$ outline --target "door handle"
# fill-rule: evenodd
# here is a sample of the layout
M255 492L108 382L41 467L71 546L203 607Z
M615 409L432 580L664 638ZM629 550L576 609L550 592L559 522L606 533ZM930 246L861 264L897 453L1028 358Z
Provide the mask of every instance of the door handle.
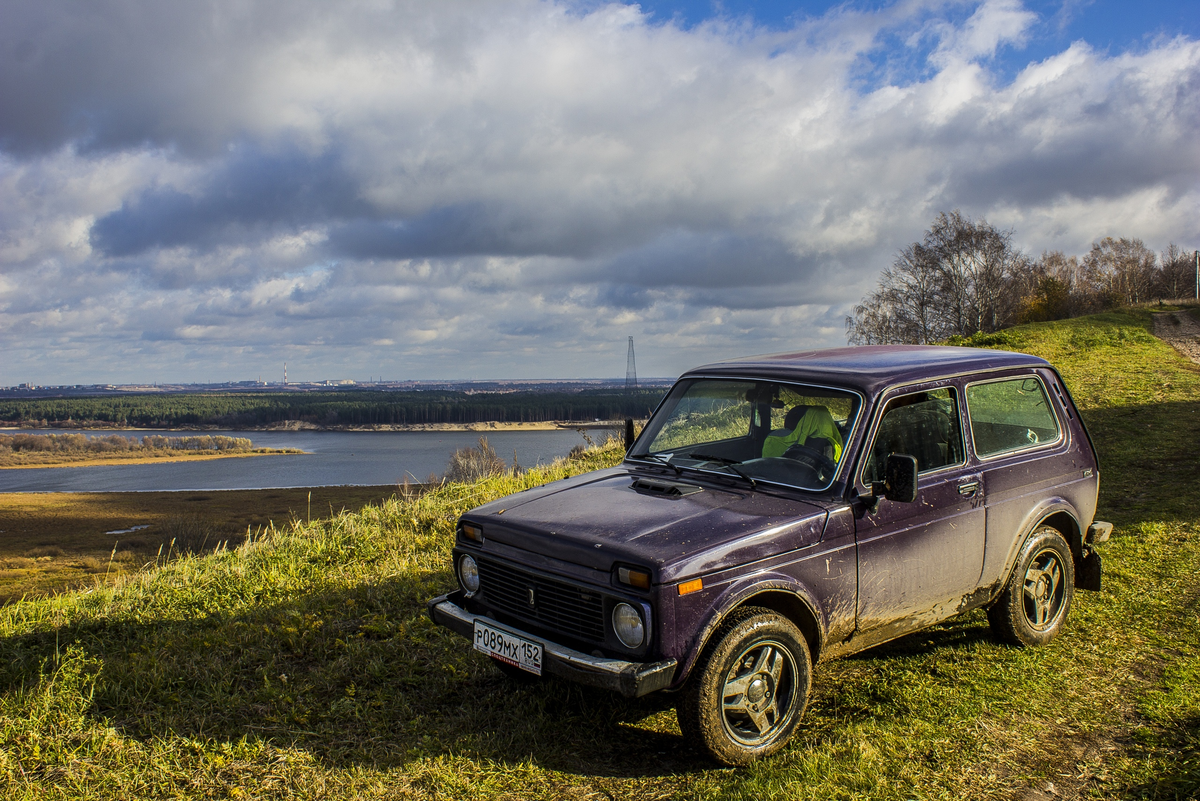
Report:
M979 489L980 485L980 481L970 481L958 485L958 492L962 495L966 496L974 494Z

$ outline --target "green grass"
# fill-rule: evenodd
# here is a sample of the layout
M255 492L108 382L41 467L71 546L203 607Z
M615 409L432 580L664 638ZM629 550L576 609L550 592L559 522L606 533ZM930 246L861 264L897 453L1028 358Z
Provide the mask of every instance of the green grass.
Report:
M817 670L811 706L794 742L780 756L741 770L715 768L681 740L666 695L632 701L554 681L516 688L458 638L433 626L424 615L424 600L453 586L448 561L455 516L484 500L619 459L616 448L589 452L585 460L385 503L320 521L268 529L240 547L127 576L115 585L0 608L0 795L12 798L208 797L217 798L682 798L689 799L1014 798L1035 790L1068 797L1150 799L1200 796L1200 467L1193 450L1200 439L1200 371L1149 335L1149 312L1133 311L1011 329L994 346L1037 352L1061 367L1103 455L1101 516L1117 526L1104 549L1106 591L1078 594L1065 635L1045 649L1021 650L997 645L980 611Z

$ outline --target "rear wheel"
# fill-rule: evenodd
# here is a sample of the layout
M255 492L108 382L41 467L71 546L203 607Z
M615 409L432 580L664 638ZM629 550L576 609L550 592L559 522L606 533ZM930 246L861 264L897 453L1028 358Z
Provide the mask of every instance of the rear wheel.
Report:
M1070 548L1057 530L1043 525L1033 533L1022 548L1005 589L988 610L988 618L993 632L1002 640L1014 645L1035 646L1047 644L1058 635L1066 618L1073 598L1074 582L1074 564Z
M811 684L811 660L806 641L795 625L780 615L765 608L749 607L735 612L722 626L697 663L677 710L680 727L686 737L698 741L716 761L729 766L742 765L779 751L790 738L803 713Z

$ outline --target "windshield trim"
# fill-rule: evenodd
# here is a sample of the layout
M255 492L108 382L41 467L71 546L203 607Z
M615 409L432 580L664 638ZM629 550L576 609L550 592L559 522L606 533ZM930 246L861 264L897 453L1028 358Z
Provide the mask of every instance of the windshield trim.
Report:
M789 379L741 374L688 373L676 380L650 416L642 433L649 428L649 423L659 414L677 386L685 381L689 382L701 379L732 382L765 382L827 390L857 397L858 403L853 423L845 435L845 451L828 483L820 487L808 487L755 476L754 482L817 494L827 492L850 468L850 445L859 429L866 403L866 396L860 391L851 387L830 385ZM626 461L669 468L676 472L686 470L728 478L742 478L734 471L723 471L670 463L653 457L649 452L637 455L631 453L637 446L637 442L625 457Z

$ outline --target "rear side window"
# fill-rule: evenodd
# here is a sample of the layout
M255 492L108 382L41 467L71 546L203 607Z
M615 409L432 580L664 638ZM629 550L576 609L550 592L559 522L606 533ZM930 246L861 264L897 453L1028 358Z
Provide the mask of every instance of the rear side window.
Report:
M889 454L905 454L915 456L921 473L963 463L964 459L960 422L955 395L953 389L941 388L901 396L888 402L880 421L868 458L863 478L864 482L883 481L884 465Z
M976 455L983 457L1032 447L1057 440L1060 433L1059 425L1042 384L1037 378L1030 376L967 386L966 391L967 404Z

